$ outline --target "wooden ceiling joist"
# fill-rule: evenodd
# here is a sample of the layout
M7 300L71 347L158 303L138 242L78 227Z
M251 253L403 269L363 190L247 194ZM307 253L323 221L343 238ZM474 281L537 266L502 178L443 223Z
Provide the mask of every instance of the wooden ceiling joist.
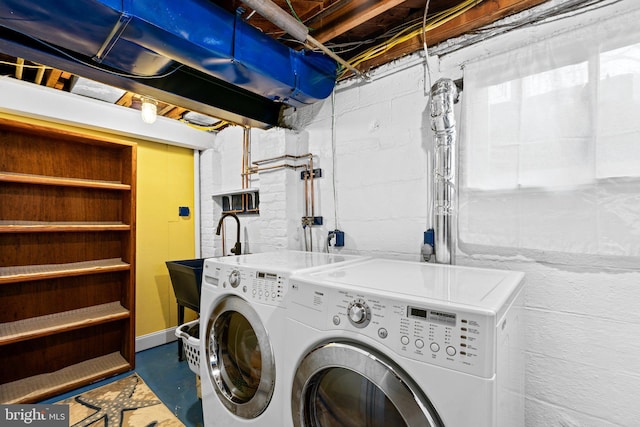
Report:
M183 114L187 111L187 109L180 107L174 107L170 112L166 114L166 118L167 117L174 119L178 119L181 118Z
M48 68L45 66L42 66L38 67L34 81L35 84L40 85L42 82L45 72L45 70Z
M354 28L386 12L392 8L405 2L407 0L385 0L381 1L371 0L353 0L339 7L332 13L326 15L315 24L317 28L313 33L313 37L320 42L323 43L341 35Z
M122 105L120 106L130 107L133 99L134 93L130 92L127 92L119 98L115 105Z
M21 80L23 75L24 65L25 60L22 58L17 58L16 63L16 68L15 75L16 79Z
M459 36L482 27L502 18L541 4L548 0L484 0L470 10L446 23L427 32L427 44L431 46L453 37ZM423 48L422 35L418 35L406 42L398 45L388 51L384 54L358 65L359 70L367 70L391 61L405 55L415 52Z

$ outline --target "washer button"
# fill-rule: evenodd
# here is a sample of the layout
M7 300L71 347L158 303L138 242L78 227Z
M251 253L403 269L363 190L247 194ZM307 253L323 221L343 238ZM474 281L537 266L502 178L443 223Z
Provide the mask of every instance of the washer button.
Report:
M418 349L422 349L424 346L424 341L421 339L417 339L415 342L415 344Z
M405 336L402 336L401 338L401 342L404 346L405 345L409 344L410 340L409 337Z
M452 346L448 346L446 349L447 354L450 356L454 356L456 353L456 349Z
M430 344L430 348L432 352L438 352L440 348L440 347L437 343L433 342Z
M333 318L333 322L335 326L336 324L336 326L340 324L340 317L338 315L334 315Z
M388 334L388 331L384 328L380 328L378 331L378 336L383 339L387 338Z

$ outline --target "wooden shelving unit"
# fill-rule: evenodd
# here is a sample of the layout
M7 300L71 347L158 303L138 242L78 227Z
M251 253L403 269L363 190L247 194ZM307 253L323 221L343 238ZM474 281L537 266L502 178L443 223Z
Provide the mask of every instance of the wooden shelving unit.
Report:
M0 119L0 302L4 308L0 312L0 403L31 403L134 368L135 362L135 247L136 145L113 138L99 138L69 131Z

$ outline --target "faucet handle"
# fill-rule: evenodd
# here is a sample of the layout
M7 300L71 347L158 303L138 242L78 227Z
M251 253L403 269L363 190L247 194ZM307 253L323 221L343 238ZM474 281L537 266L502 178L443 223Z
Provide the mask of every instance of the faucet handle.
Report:
M241 255L241 244L240 242L236 242L235 246L229 251L235 255Z

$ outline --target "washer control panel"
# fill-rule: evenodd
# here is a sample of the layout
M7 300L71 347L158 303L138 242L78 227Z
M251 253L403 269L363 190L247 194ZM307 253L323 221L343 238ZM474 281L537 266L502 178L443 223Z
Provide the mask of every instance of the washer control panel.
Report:
M362 328L367 327L371 320L371 311L365 300L359 299L355 299L348 304L347 308L347 312L348 318L352 325L358 328Z
M204 276L204 282L217 287L226 293L231 293L241 295L248 300L270 305L282 305L285 296L288 288L288 277L280 273L248 268L240 268L232 266L209 264L205 263Z
M493 360L495 325L493 314L449 308L446 304L423 303L416 299L411 301L392 298L384 298L358 291L350 291L293 282L289 297L294 304L289 305L290 317L323 330L350 331L370 338L390 349L392 354L489 378L494 374Z

